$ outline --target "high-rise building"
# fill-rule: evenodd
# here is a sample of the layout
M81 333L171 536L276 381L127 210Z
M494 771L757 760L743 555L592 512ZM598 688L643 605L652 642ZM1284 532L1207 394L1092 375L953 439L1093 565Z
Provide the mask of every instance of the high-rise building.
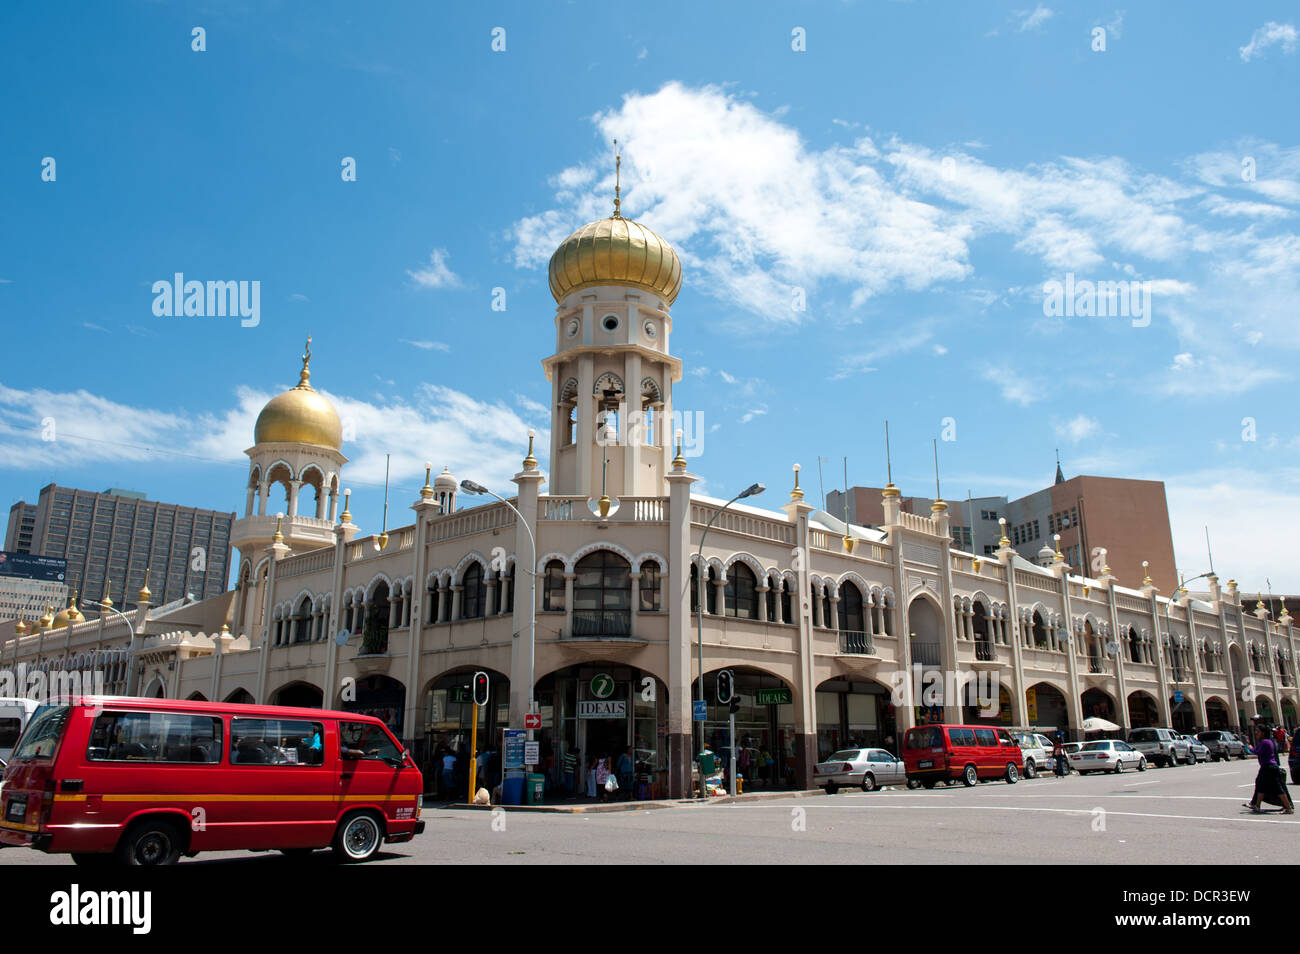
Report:
M89 599L100 599L110 584L110 595L119 606L132 602L145 581L146 567L155 603L166 603L191 593L197 600L220 594L227 586L230 563L230 538L234 514L149 500L142 493L112 488L101 493L50 485L41 489L36 505L19 502L12 507L5 540L8 551L67 560L67 585Z
M1163 592L1173 591L1178 582L1164 486L1160 481L1088 476L1065 479L1058 466L1057 479L1051 486L1012 501L1004 496L949 500L952 536L956 547L979 556L993 555L998 548L1002 517L1010 544L1021 556L1036 563L1055 556L1055 535L1060 534L1060 550L1072 571L1088 577L1099 577L1105 564L1120 578L1141 580L1148 575ZM850 487L847 495L835 490L827 494L826 511L842 520L847 501L851 522L861 526L880 526L883 522L880 488ZM901 511L929 516L932 499L919 497L901 497Z

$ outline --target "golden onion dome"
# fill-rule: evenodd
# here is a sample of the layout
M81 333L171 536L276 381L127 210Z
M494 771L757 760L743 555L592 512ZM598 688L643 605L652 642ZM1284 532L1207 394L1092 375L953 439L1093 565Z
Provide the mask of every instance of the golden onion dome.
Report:
M298 443L322 446L338 451L342 443L342 429L339 417L332 405L309 384L310 337L298 383L294 388L275 396L263 409L256 420L254 438L255 443Z
M681 260L670 244L650 229L632 220L624 218L616 212L613 216L586 225L564 240L550 259L549 272L550 290L557 303L574 290L597 285L627 285L648 290L661 297L671 306L682 286Z
M53 629L59 629L67 626L70 620L70 607L62 610L54 616L50 628Z

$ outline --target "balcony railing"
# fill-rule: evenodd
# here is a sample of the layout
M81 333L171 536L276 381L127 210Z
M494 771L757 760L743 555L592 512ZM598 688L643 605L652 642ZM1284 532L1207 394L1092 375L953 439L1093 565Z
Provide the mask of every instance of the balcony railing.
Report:
M626 638L630 636L630 610L574 610L573 615L571 638Z
M979 661L996 661L997 657L996 648L992 643L982 642L977 642L975 647L976 653L976 659Z
M870 655L875 655L874 641L872 634L866 632L841 630L839 634L839 650L841 654Z
M936 643L913 640L911 646L911 654L913 663L937 666L941 664L940 646Z

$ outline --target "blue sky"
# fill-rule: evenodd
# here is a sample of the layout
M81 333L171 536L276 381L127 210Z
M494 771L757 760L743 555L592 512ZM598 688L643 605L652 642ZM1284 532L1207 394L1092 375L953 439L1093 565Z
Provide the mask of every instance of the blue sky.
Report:
M345 422L354 515L367 532L379 526L385 453L393 453L396 525L422 482L424 459L507 493L530 427L547 430L550 392L540 366L554 335L545 261L568 232L611 211L613 137L624 144L624 212L662 233L682 254L687 280L674 309L673 351L686 363L675 405L706 414L701 491L723 495L762 479L769 507L783 502L798 460L814 493L818 455L836 487L847 455L850 483L884 483L883 419L890 419L896 483L920 495L933 488L931 438L939 437L945 496L1026 493L1049 483L1058 447L1065 471L1165 480L1179 566L1191 576L1204 571L1203 526L1210 526L1218 571L1254 588L1300 591L1300 568L1283 554L1300 532L1300 428L1294 417L1300 261L1299 21L1291 4L917 3L698 4L535 3L441 4L6 4L0 11L0 222L0 315L9 352L0 375L0 497L32 500L45 482L99 489L119 485L178 502L240 511L253 418L269 396L294 384L304 337L313 334L313 382L335 401ZM260 320L154 316L152 285L178 272L190 279L260 281ZM1045 316L1043 285L1075 280L1149 282L1149 319ZM340 177L344 157L356 159L356 182ZM506 311L492 311L493 288L506 289ZM194 27L205 30L206 51L192 50Z

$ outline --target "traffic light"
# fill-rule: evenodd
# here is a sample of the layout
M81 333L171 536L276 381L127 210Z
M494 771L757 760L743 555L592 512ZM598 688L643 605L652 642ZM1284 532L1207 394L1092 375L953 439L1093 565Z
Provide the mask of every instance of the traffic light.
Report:
M719 671L716 678L716 686L717 700L719 704L727 704L732 701L734 693L734 677L731 671L723 669Z
M487 706L489 699L489 681L488 676L484 671L479 671L474 674L472 684L472 696L474 703L480 706Z
M741 697L737 694L733 694L729 704L730 708L729 712L733 715L740 710L741 702Z

